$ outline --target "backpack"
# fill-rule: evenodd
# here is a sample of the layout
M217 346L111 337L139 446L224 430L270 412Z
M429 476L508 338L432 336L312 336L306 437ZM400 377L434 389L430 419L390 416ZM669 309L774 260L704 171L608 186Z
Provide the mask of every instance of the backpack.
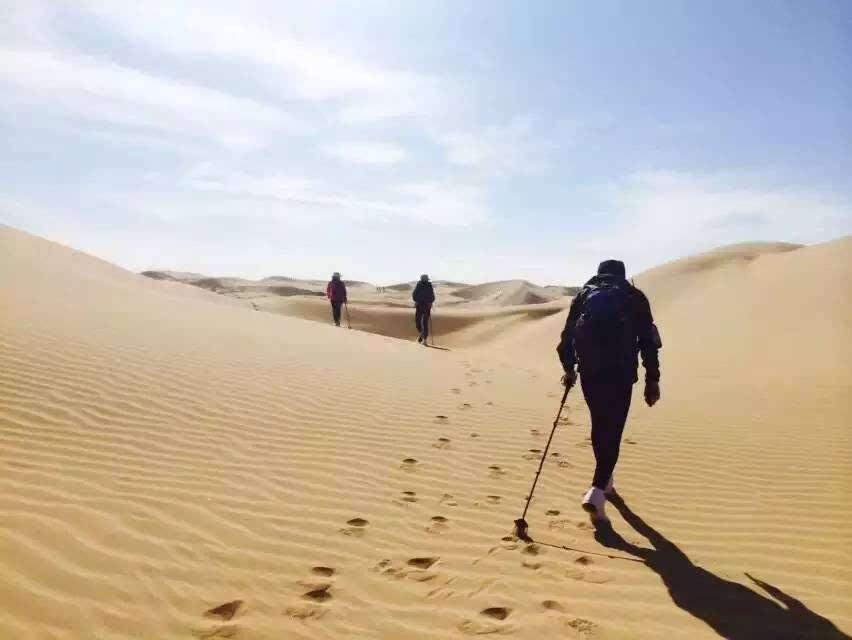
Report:
M632 366L636 354L637 342L633 318L633 288L626 282L610 282L604 281L584 286L579 317L576 323L574 333L574 346L581 372L590 373L604 369Z
M344 296L345 289L344 284L341 280L332 280L331 285L332 297L332 301L339 302L343 300Z

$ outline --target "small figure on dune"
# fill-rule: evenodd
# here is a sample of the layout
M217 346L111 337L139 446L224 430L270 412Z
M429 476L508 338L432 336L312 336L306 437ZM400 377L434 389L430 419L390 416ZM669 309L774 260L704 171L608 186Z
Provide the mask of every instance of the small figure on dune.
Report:
M624 262L607 259L599 265L597 275L591 278L572 302L557 351L564 370L563 384L573 385L577 377L577 364L583 393L591 414L592 430L592 443L596 464L592 485L582 500L582 506L594 522L606 522L605 505L608 496L614 496L613 472L618 459L621 440L630 405L633 385L638 381L638 357L640 353L645 371L645 402L651 407L660 399L658 350L663 346L646 296L626 279Z
M426 346L429 333L432 306L435 300L435 295L432 283L430 282L427 274L423 274L414 289L412 294L412 298L415 303L415 322L416 328L419 334L418 342Z
M347 292L345 284L342 280L339 272L334 272L332 279L327 283L326 294L330 302L332 310L333 320L336 326L340 327L341 311L342 306L347 303Z

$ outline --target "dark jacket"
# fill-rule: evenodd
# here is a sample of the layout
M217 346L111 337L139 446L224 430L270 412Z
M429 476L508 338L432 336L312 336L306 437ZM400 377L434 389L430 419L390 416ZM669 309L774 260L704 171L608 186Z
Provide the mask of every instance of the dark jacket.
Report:
M435 296L432 283L428 281L419 281L415 287L412 294L412 298L417 305L431 306L435 300Z
M632 377L634 383L638 380L638 355L641 354L643 365L646 371L646 382L658 382L660 377L658 351L662 346L657 328L654 324L649 302L646 296L642 292L625 281L626 285L630 287L632 303L633 325L636 335L636 349L632 363L627 370L609 371L605 375L618 375L622 373ZM574 333L577 321L580 317L587 289L584 289L573 299L557 351L561 362L565 371L573 370L577 360L574 348ZM595 285L615 276L604 276L592 277L585 285ZM581 376L583 372L583 364L581 361L578 368Z
M338 279L333 279L327 284L326 294L329 300L336 303L347 303L347 292L346 287L343 281Z

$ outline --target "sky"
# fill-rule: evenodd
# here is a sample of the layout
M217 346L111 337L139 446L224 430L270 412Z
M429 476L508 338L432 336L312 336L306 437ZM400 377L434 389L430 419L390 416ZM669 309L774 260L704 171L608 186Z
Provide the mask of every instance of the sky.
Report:
M604 258L622 258L631 273L717 246L744 241L819 242L852 233L852 4L846 0L728 2L715 0L595 2L527 0L401 0L162 2L0 0L0 221L87 252L132 270L167 269L256 278L274 275L321 278L340 270L346 278L386 284L419 277L478 282L521 277L542 284L580 284Z

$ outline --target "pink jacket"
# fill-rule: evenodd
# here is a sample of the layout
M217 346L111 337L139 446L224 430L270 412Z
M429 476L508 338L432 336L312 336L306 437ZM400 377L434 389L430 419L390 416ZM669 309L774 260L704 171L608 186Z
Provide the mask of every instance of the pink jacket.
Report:
M326 293L329 300L333 302L339 302L343 303L347 302L347 293L345 285L341 280L330 280L327 286Z

